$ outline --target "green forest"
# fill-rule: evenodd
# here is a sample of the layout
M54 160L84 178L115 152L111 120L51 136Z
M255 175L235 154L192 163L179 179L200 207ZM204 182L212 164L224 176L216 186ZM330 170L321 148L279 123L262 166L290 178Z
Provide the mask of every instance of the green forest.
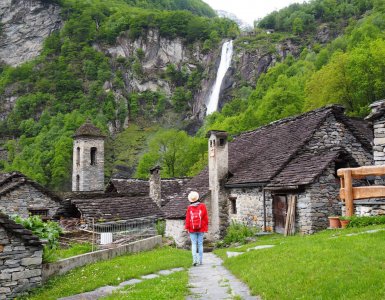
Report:
M63 28L46 39L41 55L36 59L14 68L0 64L0 96L11 92L19 96L12 111L5 120L0 122L0 135L4 138L2 146L8 151L8 159L0 161L0 168L4 171L18 170L49 188L59 190L69 188L72 162L72 134L87 118L108 134L108 123L117 121L123 123L127 115L131 123L126 130L116 134L109 134L106 143L106 179L110 177L116 165L130 166L135 172L134 177L147 178L148 170L156 164L162 165L162 177L194 176L207 164L207 148L205 134L209 129L226 130L233 134L254 129L269 122L334 103L343 105L349 115L362 117L368 114L368 104L385 97L385 2L378 0L315 0L302 4L296 4L272 13L256 23L252 34L243 35L232 20L214 17L215 12L201 0L92 0L55 0L62 8ZM161 92L124 93L126 101L115 99L113 94L102 87L106 81L112 82L115 88L124 87L123 70L130 69L137 78L141 78L143 52L139 51L130 59L111 59L95 49L92 43L111 44L124 31L133 39L143 36L152 28L159 30L160 35L172 39L178 37L187 45L199 43L204 52L217 48L223 39L232 38L236 47L267 47L273 49L280 41L289 39L302 46L299 57L290 55L277 61L266 73L261 75L253 86L245 84L233 92L233 98L222 110L207 117L196 136L189 136L177 121L174 128L164 128L160 120L170 111L176 115L184 115L189 111L194 94L207 74L198 68L191 72L170 64L162 75L175 87L169 99ZM331 31L340 30L338 37L325 44L316 43L317 28L326 24ZM267 35L266 29L275 31Z

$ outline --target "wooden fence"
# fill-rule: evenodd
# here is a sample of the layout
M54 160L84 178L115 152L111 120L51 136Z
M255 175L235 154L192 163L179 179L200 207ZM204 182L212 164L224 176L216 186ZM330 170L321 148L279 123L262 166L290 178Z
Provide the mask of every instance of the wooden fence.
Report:
M346 211L346 216L352 216L354 213L354 200L366 199L371 198L385 198L385 186L373 186L353 187L353 179L362 179L368 176L381 176L385 175L385 165L383 166L367 166L355 168L343 168L338 170L337 174L340 178L341 187L340 190L340 197L342 201L345 201Z

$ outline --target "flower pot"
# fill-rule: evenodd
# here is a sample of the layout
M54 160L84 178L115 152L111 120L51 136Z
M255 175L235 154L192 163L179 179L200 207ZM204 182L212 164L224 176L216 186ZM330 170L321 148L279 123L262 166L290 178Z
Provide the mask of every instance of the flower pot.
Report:
M330 216L332 217L328 217L329 221L329 228L339 228L341 227L341 223L338 216Z
M346 228L350 221L351 220L340 220L341 226L342 228Z

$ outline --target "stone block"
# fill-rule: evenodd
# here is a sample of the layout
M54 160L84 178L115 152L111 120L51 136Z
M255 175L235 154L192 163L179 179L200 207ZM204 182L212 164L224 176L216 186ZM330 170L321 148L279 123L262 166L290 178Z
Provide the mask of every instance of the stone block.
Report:
M33 257L29 258L24 258L21 260L21 264L22 266L39 265L42 263L42 257Z
M37 251L35 251L33 255L33 257L42 257L43 253L43 251L41 250Z
M4 272L0 273L0 280L10 280L11 278L11 274L9 273L2 273Z
M2 295L9 294L11 291L11 289L7 287L0 287L0 295Z
M41 269L36 269L32 270L26 270L22 272L16 272L12 274L12 280L18 280L26 278L34 277L42 275L41 274Z
M3 252L12 252L13 250L13 249L12 245L6 245L3 250Z
M374 138L374 145L385 145L385 138Z
M11 260L6 260L4 263L4 265L8 265L9 266L19 264L20 262L19 260L9 259Z
M18 246L14 247L14 251L25 251L26 250L24 245L20 246Z

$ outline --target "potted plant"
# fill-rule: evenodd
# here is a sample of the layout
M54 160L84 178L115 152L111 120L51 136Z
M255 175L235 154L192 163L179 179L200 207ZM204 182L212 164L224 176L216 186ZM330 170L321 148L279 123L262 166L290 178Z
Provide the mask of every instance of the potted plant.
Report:
M346 228L351 220L351 218L347 216L340 216L339 218L341 225L342 228Z
M339 216L330 216L328 217L329 221L329 228L340 228L341 226L341 225L340 221Z

